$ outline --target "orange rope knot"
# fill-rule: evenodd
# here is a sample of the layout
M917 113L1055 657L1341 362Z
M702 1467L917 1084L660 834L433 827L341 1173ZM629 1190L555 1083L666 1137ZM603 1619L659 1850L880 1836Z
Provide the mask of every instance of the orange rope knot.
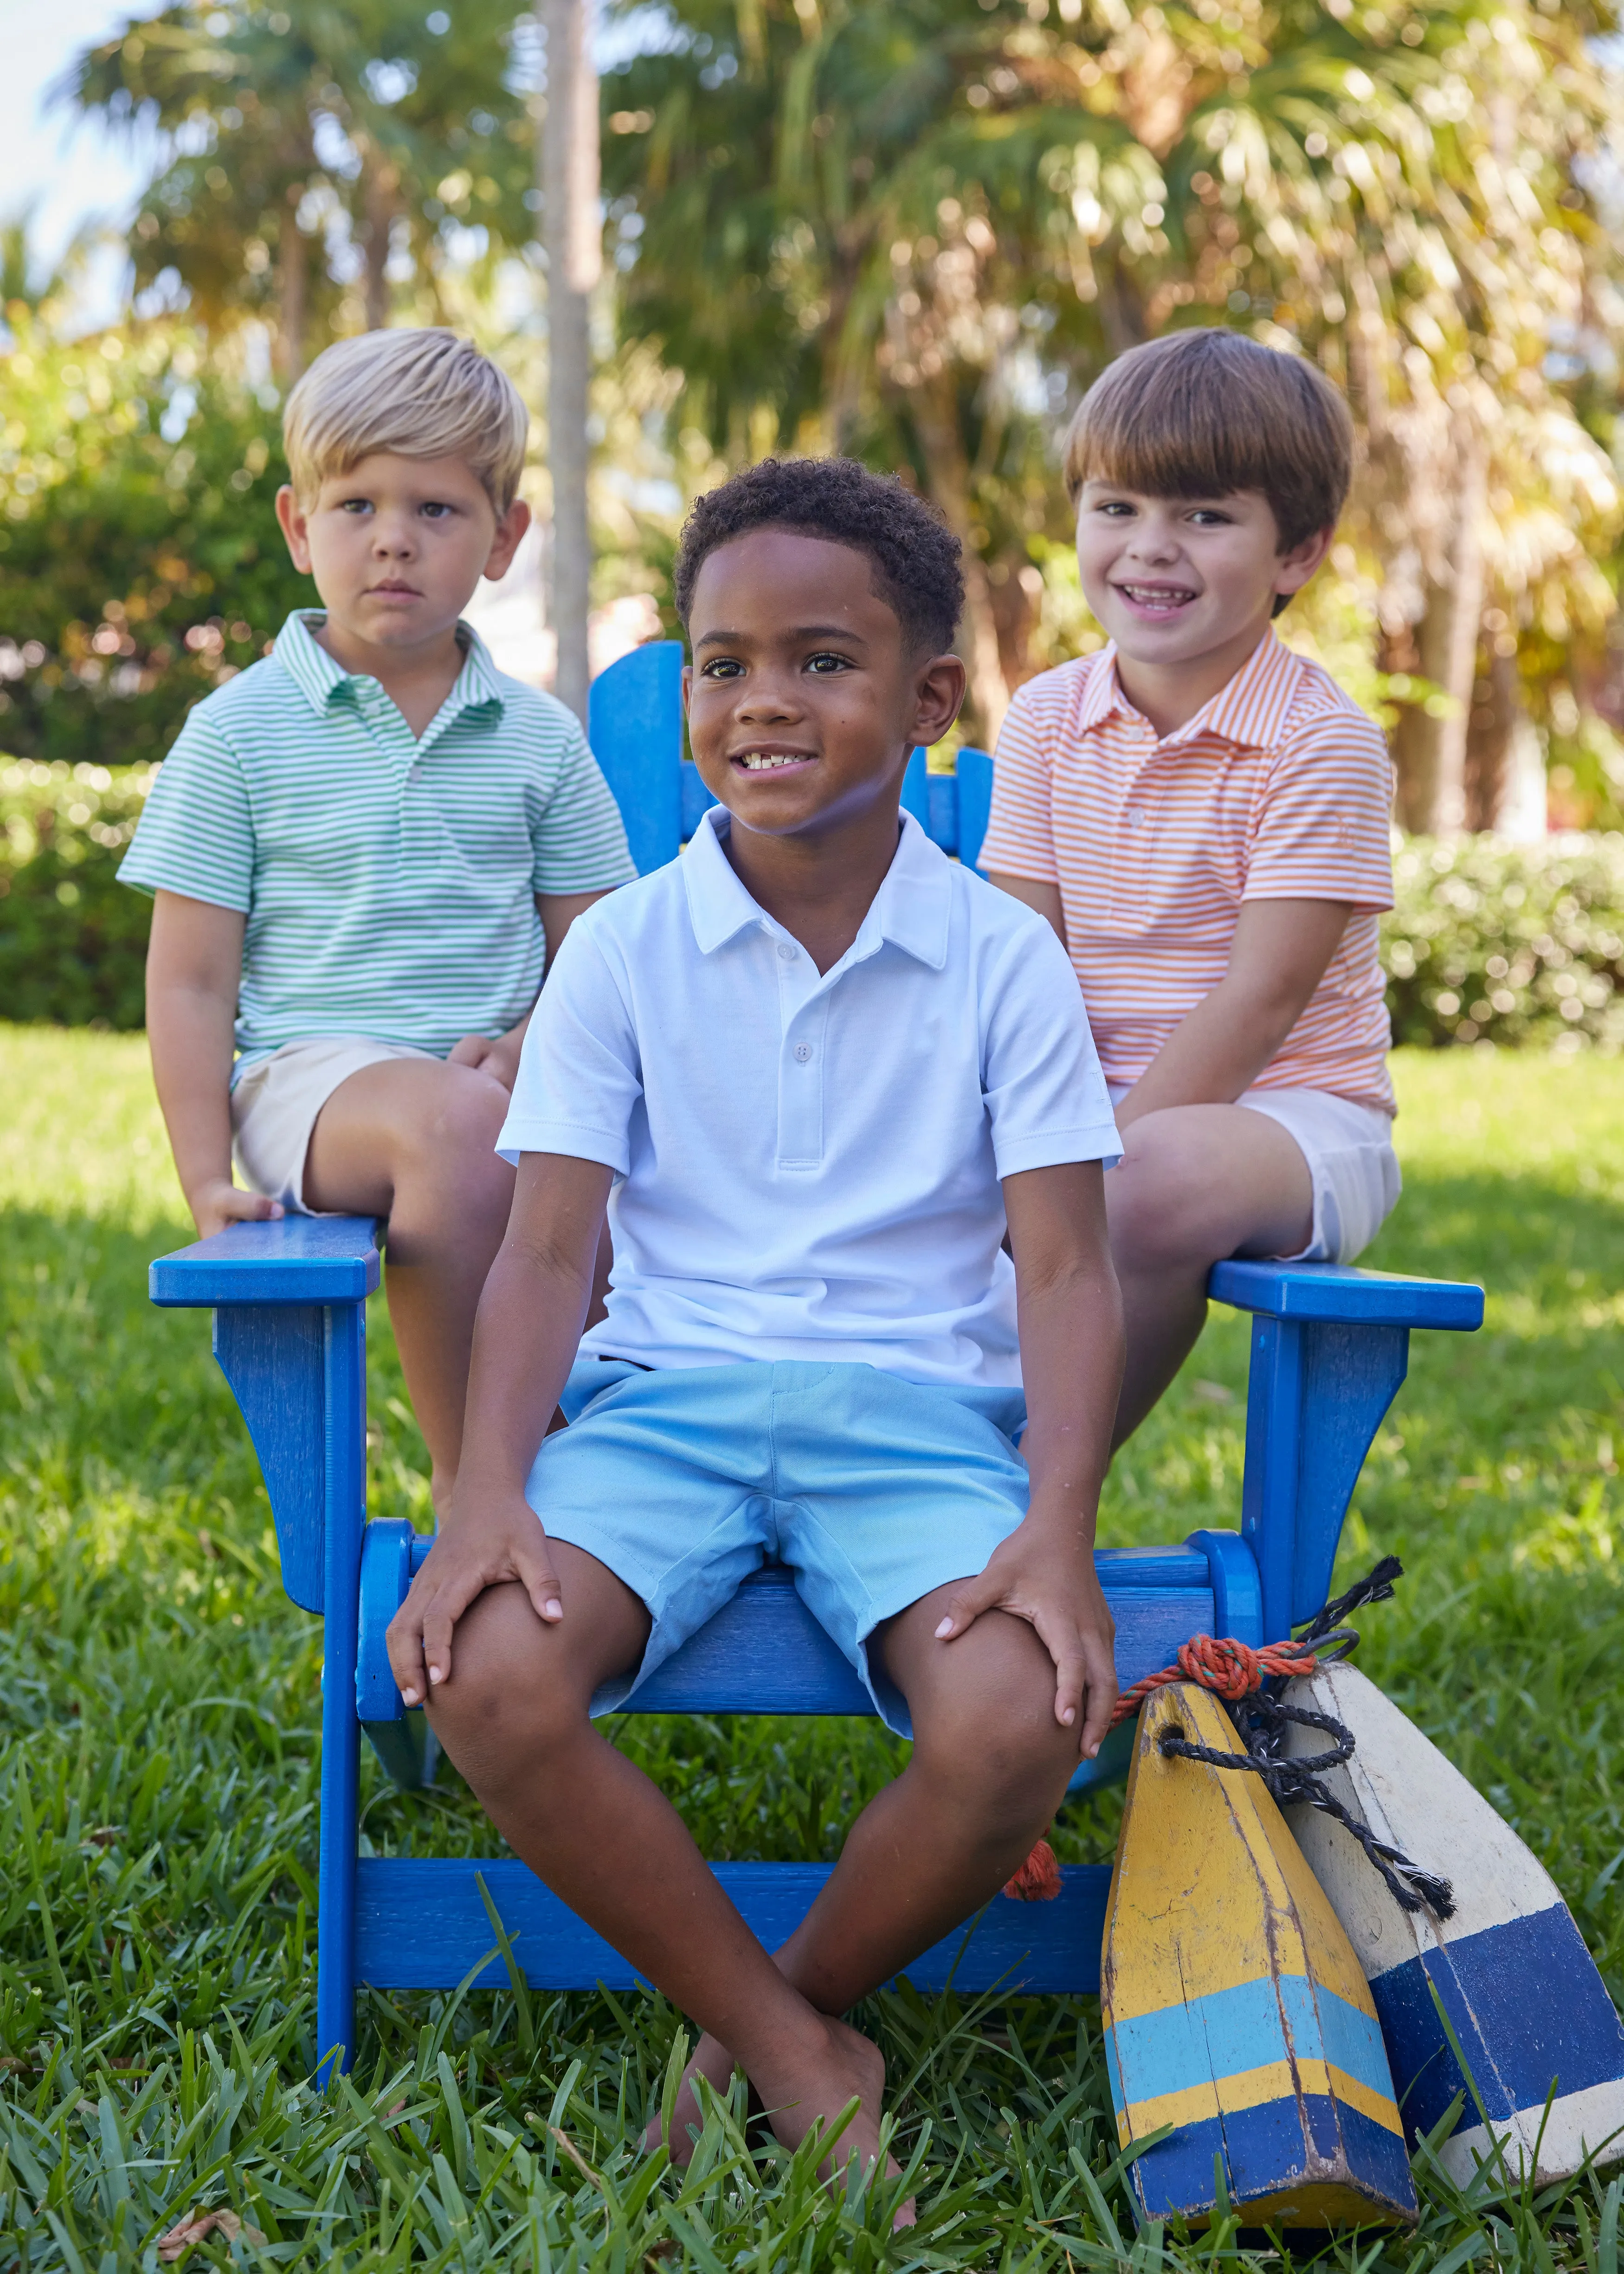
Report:
M1286 1640L1254 1649L1234 1638L1199 1634L1180 1646L1177 1664L1150 1674L1119 1695L1109 1726L1114 1728L1135 1715L1144 1702L1160 1689L1181 1681L1192 1681L1231 1703L1259 1690L1265 1678L1296 1678L1313 1674L1318 1661L1308 1643ZM1053 1901L1063 1892L1060 1871L1049 1841L1042 1839L1004 1887L1004 1895L1021 1901Z

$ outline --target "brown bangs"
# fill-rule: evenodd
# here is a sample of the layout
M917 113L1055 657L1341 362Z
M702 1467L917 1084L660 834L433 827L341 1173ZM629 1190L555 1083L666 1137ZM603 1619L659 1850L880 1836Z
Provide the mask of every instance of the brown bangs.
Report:
M1149 497L1215 497L1243 489L1263 493L1274 514L1282 553L1337 522L1351 474L1353 429L1345 400L1315 365L1300 357L1268 349L1232 331L1207 328L1174 334L1131 350L1110 365L1084 397L1065 439L1064 468L1068 493L1074 503L1085 482L1101 478Z

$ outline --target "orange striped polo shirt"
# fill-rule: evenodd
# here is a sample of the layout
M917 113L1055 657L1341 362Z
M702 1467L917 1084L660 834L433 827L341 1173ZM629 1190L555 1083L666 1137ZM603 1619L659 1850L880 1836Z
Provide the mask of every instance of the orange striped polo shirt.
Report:
M1378 948L1378 914L1393 904L1390 843L1392 767L1383 734L1320 667L1286 647L1271 629L1233 679L1184 726L1162 740L1122 692L1112 646L1041 674L1017 691L998 739L990 819L979 860L983 870L1059 885L1070 947L1103 1068L1113 1084L1136 1081L1177 1027L1225 975L1239 907L1247 899L1310 898L1351 901L1355 912L1320 983L1256 1086L1321 1089L1391 1113L1395 1103L1385 1060L1391 1036Z

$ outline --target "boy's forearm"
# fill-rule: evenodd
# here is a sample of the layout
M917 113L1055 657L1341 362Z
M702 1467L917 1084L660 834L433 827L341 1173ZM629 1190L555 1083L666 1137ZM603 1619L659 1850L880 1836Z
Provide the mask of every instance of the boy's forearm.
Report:
M592 1289L598 1232L611 1178L607 1169L560 1156L525 1156L521 1163L513 1225L486 1278L475 1327L461 1466L453 1506L454 1516L464 1518L482 1507L522 1494L576 1355ZM526 1221L538 1209L536 1188L546 1178L546 1223Z
M210 1183L230 1180L232 1138L229 1096L234 1044L235 1007L216 992L177 985L149 986L147 1007L148 1039L155 1087L182 1188L190 1204Z
M1101 1489L1109 1464L1123 1371L1124 1337L1121 1299L1115 1274L1107 1260L1102 1266L1080 1263L1048 1284L1022 1292L1019 1301L1019 1335L1029 1421L1022 1447L1031 1479L1030 1520L1053 1522L1092 1547Z
M1115 1111L1118 1127L1124 1129L1148 1112L1192 1103L1233 1103L1276 1055L1297 1013L1259 1003L1224 981L1215 988L1181 1022Z

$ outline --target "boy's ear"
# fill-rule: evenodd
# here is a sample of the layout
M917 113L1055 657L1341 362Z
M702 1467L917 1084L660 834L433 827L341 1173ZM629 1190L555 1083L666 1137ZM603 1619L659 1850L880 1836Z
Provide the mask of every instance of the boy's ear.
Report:
M955 654L948 653L929 658L918 671L915 686L916 707L911 742L928 748L941 741L955 722L966 699L967 679L965 663Z
M1333 524L1312 534L1280 555L1275 583L1276 603L1274 614L1304 586L1327 557L1336 534Z
M291 486L284 484L277 491L274 501L276 515L295 567L301 574L312 574L312 562L308 540L307 513L301 505Z
M532 511L523 501L515 499L498 523L491 549L482 572L485 578L495 582L506 574L530 523Z

